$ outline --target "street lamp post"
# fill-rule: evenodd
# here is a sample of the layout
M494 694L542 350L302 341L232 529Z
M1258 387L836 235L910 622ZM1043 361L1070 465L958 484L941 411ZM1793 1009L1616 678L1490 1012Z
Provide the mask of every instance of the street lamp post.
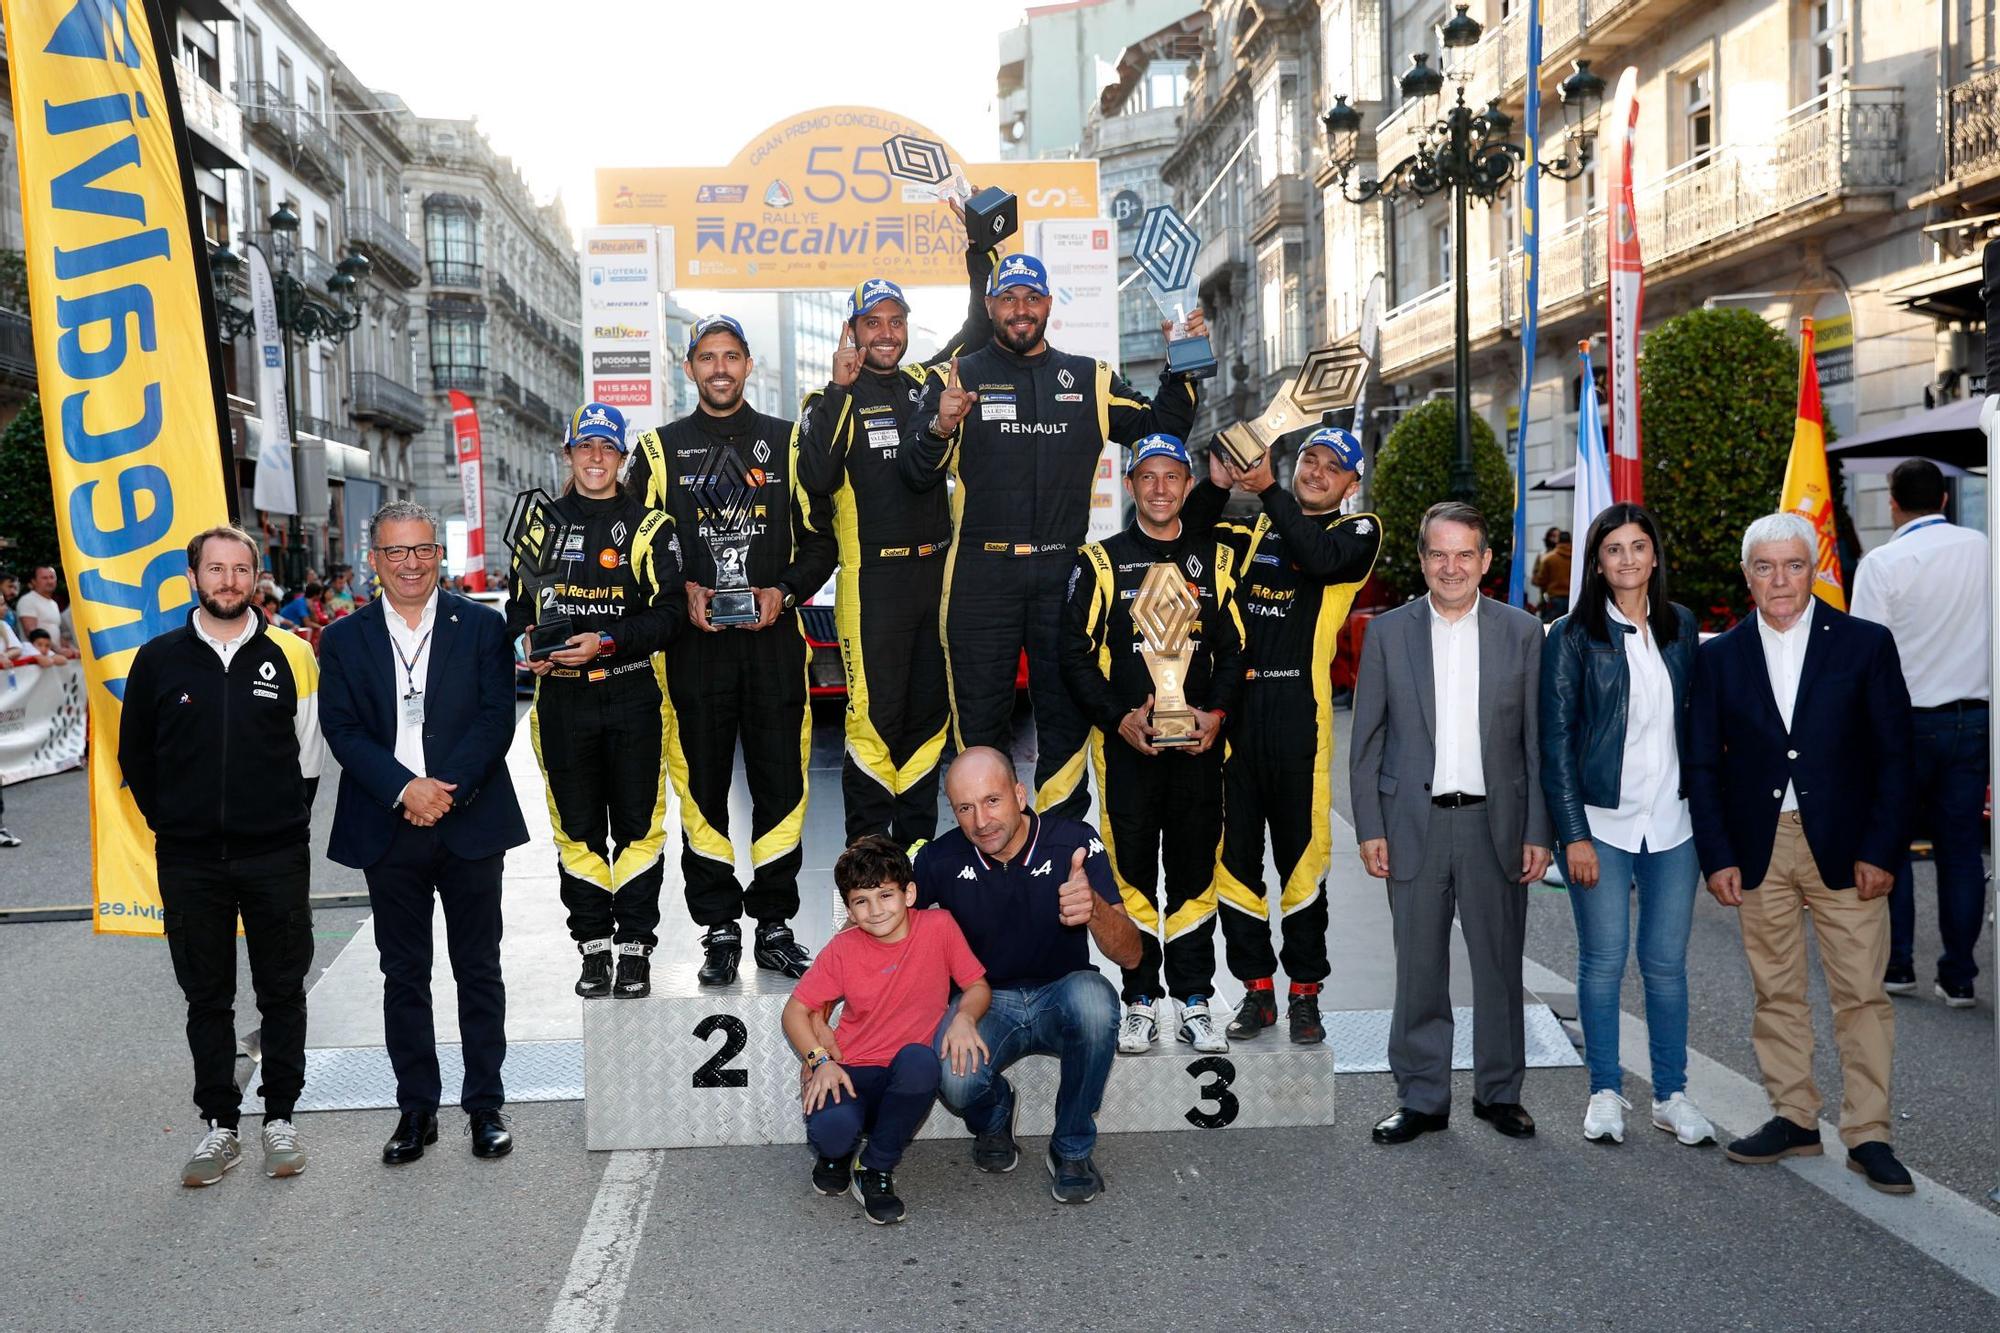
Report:
M1455 15L1437 28L1441 67L1431 67L1425 54L1417 53L1398 83L1402 96L1426 122L1418 133L1416 150L1377 178L1361 175L1353 185L1363 116L1342 94L1322 117L1342 197L1357 205L1374 200L1423 199L1449 191L1453 210L1454 364L1456 423L1456 449L1450 477L1451 496L1469 502L1477 494L1471 434L1469 298L1467 211L1472 197L1490 205L1520 173L1526 150L1511 140L1513 121L1495 99L1476 113L1465 99L1483 26L1468 15L1468 3L1457 3ZM1577 179L1590 164L1594 131L1590 120L1605 91L1604 81L1589 70L1589 61L1578 61L1558 89L1568 128L1563 157L1534 165L1547 176L1566 181ZM1456 101L1440 119L1434 110L1447 80L1456 85Z
M369 273L370 261L356 252L342 258L325 284L334 302L318 299L297 272L303 261L297 238L301 220L289 204L282 203L267 219L272 237L268 249L246 239L246 244L264 250L272 275L277 321L283 348L285 390L292 403L287 422L293 435L282 446L296 450L296 418L301 398L294 376L293 339L337 345L362 322L358 285ZM236 307L234 300L245 261L224 245L211 252L210 262L220 336L226 342L255 332L255 311ZM285 577L288 586L300 583L305 567L302 521L295 493L294 513L289 518Z

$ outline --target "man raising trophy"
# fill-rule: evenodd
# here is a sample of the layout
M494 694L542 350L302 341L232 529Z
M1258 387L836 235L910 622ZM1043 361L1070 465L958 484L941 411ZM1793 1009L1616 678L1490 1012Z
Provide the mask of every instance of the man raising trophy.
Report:
M1051 348L1044 337L1052 303L1047 269L1037 257L1017 253L1001 261L986 301L994 336L986 345L931 371L899 459L906 482L918 491L939 488L948 476L956 480L954 537L944 577L944 637L957 747L987 745L1009 752L1015 681L1020 654L1026 648L1038 742L1035 808L1077 818L1088 806L1082 777L1087 724L1060 679L1061 612L1076 551L1086 536L1098 457L1108 441L1130 444L1157 432L1185 438L1199 404L1195 383L1172 371L1163 376L1157 403L1144 398L1105 363ZM1205 335L1205 320L1198 308L1188 315L1189 335Z

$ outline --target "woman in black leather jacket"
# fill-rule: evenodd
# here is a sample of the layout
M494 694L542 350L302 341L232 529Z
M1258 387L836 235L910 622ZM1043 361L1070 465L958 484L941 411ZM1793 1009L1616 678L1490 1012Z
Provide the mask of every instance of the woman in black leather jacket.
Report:
M1580 554L1582 581L1575 607L1551 627L1542 660L1540 731L1542 783L1559 844L1578 934L1578 1001L1592 1086L1583 1131L1593 1141L1623 1142L1625 1110L1619 1054L1619 998L1631 934L1631 903L1636 889L1638 912L1637 951L1646 1004L1654 1095L1652 1122L1688 1145L1714 1141L1714 1129L1685 1095L1688 988L1685 960L1699 871L1680 775L1680 750L1685 728L1687 687L1698 636L1693 614L1668 600L1658 524L1644 507L1619 502L1597 515Z

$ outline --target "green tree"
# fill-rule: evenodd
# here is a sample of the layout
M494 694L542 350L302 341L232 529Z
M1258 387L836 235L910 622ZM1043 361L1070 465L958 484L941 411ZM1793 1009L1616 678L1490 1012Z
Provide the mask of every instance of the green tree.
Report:
M0 435L0 536L12 540L13 547L0 551L0 567L25 574L38 564L61 566L60 550L55 521L55 512L38 396L30 397Z
M1797 399L1798 347L1757 313L1740 309L1697 309L1667 320L1646 335L1640 369L1646 504L1660 522L1672 597L1692 609L1703 624L1714 629L1748 612L1750 603L1740 568L1741 535L1751 521L1776 509L1793 434Z
M1408 597L1424 591L1417 541L1420 518L1429 506L1449 497L1450 472L1456 451L1455 407L1450 400L1434 398L1406 414L1379 448L1370 485L1370 503L1383 524L1383 550L1375 571L1391 587ZM1506 588L1511 551L1514 486L1511 467L1488 422L1475 414L1472 424L1477 506L1488 519L1494 558L1485 588Z

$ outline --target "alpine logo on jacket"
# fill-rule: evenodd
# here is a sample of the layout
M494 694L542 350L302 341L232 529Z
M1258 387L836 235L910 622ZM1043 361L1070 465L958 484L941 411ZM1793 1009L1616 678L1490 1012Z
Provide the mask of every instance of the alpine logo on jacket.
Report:
M1050 861L1045 861L1029 872L1031 877L1037 877L1051 875L1053 868L1053 863Z

